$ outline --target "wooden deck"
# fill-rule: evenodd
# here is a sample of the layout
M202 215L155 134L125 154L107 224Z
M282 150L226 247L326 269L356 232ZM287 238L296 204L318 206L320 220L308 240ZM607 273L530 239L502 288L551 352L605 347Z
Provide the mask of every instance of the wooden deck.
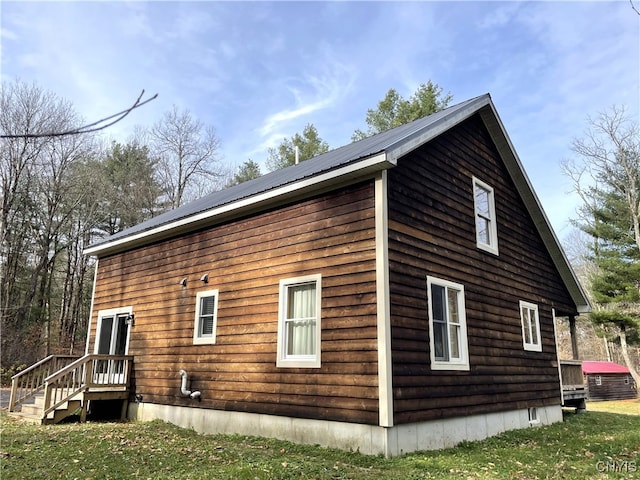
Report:
M11 415L41 423L56 423L71 415L78 414L81 421L85 421L90 401L101 400L122 400L121 419L126 415L130 386L130 375L133 358L129 356L99 355L86 355L80 358L65 356L50 356L12 377L12 387L8 409Z

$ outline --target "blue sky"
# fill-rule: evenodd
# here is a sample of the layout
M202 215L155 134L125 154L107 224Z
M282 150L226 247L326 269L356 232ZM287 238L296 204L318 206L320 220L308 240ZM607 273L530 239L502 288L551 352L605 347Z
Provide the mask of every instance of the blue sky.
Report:
M571 157L570 142L584 133L587 115L595 116L613 105L625 105L633 119L640 117L640 19L628 1L447 2L168 2L160 1L62 2L2 1L0 7L1 77L4 82L18 78L36 84L70 101L85 120L93 121L128 107L143 89L159 97L107 131L107 137L125 142L135 125L150 126L175 104L216 129L221 145L222 162L235 166L250 158L264 165L268 149L312 123L332 148L348 143L355 128L365 129L365 110L375 107L390 87L409 97L419 84L431 80L453 95L453 104L489 92L502 120L559 238L568 234L577 201L568 179L561 172L560 161Z

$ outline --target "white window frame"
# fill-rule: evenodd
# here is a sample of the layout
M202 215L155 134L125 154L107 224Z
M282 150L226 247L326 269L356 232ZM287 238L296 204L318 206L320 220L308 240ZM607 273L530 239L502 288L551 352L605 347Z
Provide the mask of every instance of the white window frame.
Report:
M428 307L430 346L431 370L455 370L466 371L470 370L468 350L464 285L429 276L427 276L427 285ZM458 344L459 358L450 358L447 360L437 359L435 355L434 317L433 312L432 285L443 287L447 290L450 289L457 291L458 329ZM449 351L450 326L454 324L450 322L448 310L448 302L445 302L447 310L447 327L445 330L447 334L447 348Z
M495 206L495 199L494 190L491 186L474 176L473 181L474 215L474 221L476 233L476 238L477 248L491 253L495 255L499 254L498 248L497 225ZM477 201L476 189L480 189L486 192L489 210L488 215L479 211L480 206ZM479 220L487 223L487 230L488 242L483 239L481 235L481 231L478 227Z
M286 368L320 368L321 364L321 293L322 287L320 274L317 274L280 280L279 287L279 306L276 366ZM287 354L286 346L287 344L287 323L293 319L287 319L288 303L288 291L290 287L310 283L315 283L315 344L314 342L315 353L307 355L295 355Z
M524 301L520 301L519 306L521 323L523 347L525 350L541 352L542 348L540 326L538 305ZM535 338L533 338L531 312L534 312ZM531 341L527 342L527 336ZM525 312L527 312L526 319L525 316Z
M595 385L598 386L602 386L602 379L601 375L596 375L594 381L595 379Z
M129 319L127 321L127 330L125 344L125 355L128 354L132 322L133 306L125 306L123 307L98 311L98 320L96 326L96 336L94 344L94 353L98 355L99 351L100 336L101 336L103 325L103 318L108 317L113 317L114 327L117 325L115 323L117 318L124 315L128 315ZM112 331L109 348L110 353L114 350L117 338L117 332Z
M217 319L217 315L219 295L219 289L212 289L214 290L201 291L196 294L196 300L194 326L193 344L199 345L206 344L216 344ZM212 296L214 297L212 334L201 334L202 325L201 312L201 299Z

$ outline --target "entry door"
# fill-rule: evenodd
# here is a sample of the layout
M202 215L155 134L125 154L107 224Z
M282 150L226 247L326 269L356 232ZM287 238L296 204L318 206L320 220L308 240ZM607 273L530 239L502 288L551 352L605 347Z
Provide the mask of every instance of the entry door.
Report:
M105 354L118 356L127 354L128 349L129 331L131 314L127 313L110 314L102 316L99 325L98 339L96 351L97 354ZM123 383L125 360L109 359L107 360L99 360L96 365L94 371L94 382L101 384Z

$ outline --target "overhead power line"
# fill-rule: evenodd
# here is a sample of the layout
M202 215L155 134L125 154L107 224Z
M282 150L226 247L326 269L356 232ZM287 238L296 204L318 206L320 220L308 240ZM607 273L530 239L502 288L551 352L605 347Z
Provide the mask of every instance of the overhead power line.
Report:
M132 106L127 109L104 118L97 121L80 127L65 131L59 132L37 133L31 133L0 135L0 138L7 139L26 138L24 139L32 138L57 137L82 134L86 133L95 132L110 127L123 119L132 111L150 102L158 97L158 93L150 98L143 101L141 100L145 92L143 89L141 93Z

